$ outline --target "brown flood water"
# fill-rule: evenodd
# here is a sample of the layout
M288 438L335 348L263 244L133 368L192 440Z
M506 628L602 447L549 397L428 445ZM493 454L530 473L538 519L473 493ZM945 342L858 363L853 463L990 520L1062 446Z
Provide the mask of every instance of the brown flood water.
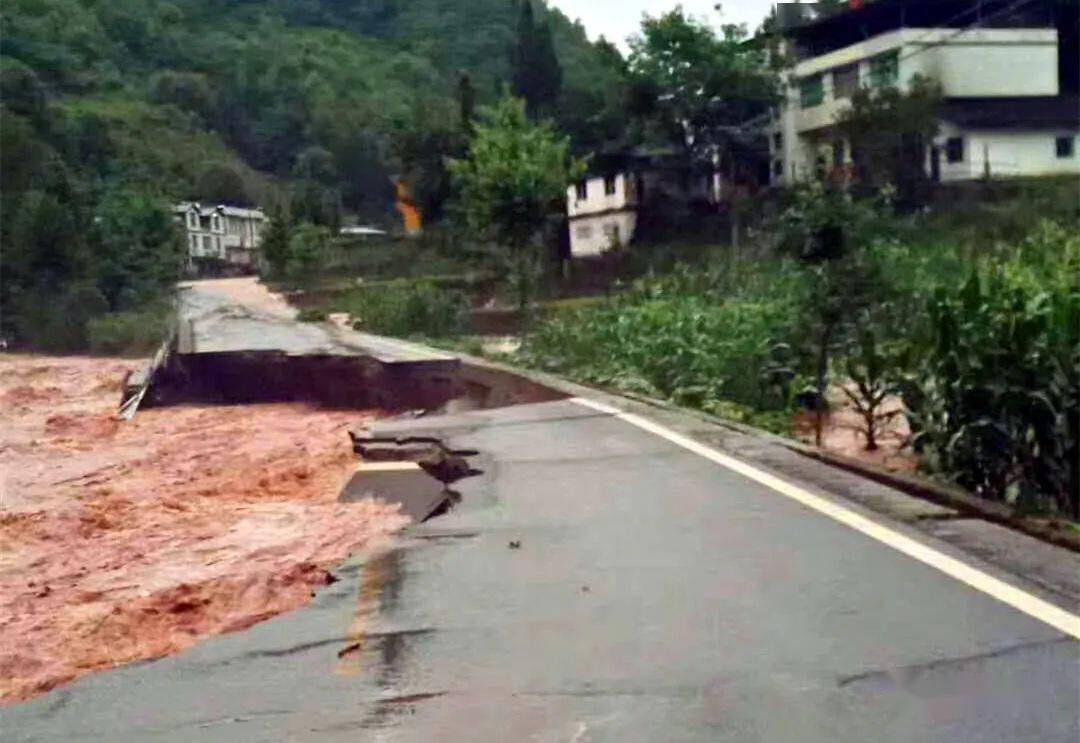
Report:
M355 462L345 430L373 412L314 409L302 404L258 404L232 407L186 406L143 410L128 424L113 418L123 375L138 362L111 359L0 354L0 638L0 704L21 701L96 670L175 653L210 635L239 630L308 602L314 589L329 580L327 571L354 551L384 541L407 521L395 508L374 502L337 503L337 497Z

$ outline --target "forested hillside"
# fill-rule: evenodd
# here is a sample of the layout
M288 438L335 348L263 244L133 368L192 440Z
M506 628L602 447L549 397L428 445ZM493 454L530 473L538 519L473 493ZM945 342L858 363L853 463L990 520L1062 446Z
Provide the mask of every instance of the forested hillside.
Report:
M522 6L518 0L9 0L3 4L0 70L3 127L0 136L3 264L1 334L75 348L85 344L86 324L72 319L144 307L173 279L182 256L161 205L182 197L272 205L290 200L295 217L334 224L345 210L377 220L390 214L390 175L404 175L429 213L436 217L448 186L442 158L464 146L462 110L493 100L505 86L520 86L521 70L539 67L521 48ZM537 1L534 6L538 55L553 48L558 64L538 85L547 86L541 113L554 119L582 152L620 136L623 62L610 44L589 44L582 29Z

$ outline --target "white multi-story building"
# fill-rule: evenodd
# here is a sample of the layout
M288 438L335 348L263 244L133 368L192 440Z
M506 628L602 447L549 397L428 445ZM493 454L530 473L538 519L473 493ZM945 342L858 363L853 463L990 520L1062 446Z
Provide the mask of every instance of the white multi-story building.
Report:
M934 180L951 181L985 177L1080 173L1077 137L1080 132L1080 99L1077 95L1080 72L1076 8L1061 0L877 0L815 18L813 5L789 6L777 16L790 22L782 30L785 52L795 62L786 72L785 97L769 129L772 183L787 184L852 164L851 146L831 129L859 87L907 86L917 74L938 82L944 95L939 132L924 153L926 171Z
M178 219L184 224L188 249L189 263L194 266L202 259L216 259L241 268L253 267L257 262L257 253L267 218L261 209L250 209L224 205L203 206L196 202L184 202L177 205L174 210Z

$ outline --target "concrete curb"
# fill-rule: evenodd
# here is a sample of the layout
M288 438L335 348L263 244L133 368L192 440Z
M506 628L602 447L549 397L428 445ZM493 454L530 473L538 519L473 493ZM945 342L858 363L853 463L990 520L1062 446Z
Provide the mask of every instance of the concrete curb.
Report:
M463 364L463 372L467 377L470 367L514 376L569 396L601 395L616 406L622 400L692 418L703 423L724 428L783 447L806 457L871 480L904 493L956 511L966 517L976 518L1003 526L1056 546L1080 553L1080 532L1070 531L1068 526L1057 520L1038 520L1022 516L1006 504L983 500L963 490L909 475L894 473L852 458L830 452L806 443L789 439L740 423L723 419L700 411L685 408L660 400L577 383L543 372L457 353Z

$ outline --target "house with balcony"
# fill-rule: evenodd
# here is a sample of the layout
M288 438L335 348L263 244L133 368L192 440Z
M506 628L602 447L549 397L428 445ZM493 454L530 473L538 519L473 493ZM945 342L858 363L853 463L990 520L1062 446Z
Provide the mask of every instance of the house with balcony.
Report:
M850 168L853 163L851 144L833 130L837 117L860 87L894 86L904 90L918 74L939 83L943 96L937 137L921 145L924 171L935 181L963 181L977 178L1080 173L1080 155L1077 151L1080 132L1080 21L1075 6L1063 0L880 0L861 2L827 13L814 4L781 4L777 9L783 52L790 64L785 74L785 97L769 127L771 183L781 186Z
M196 202L183 202L176 205L174 210L177 220L183 224L188 252L188 265L190 270L197 270L208 264L223 264L231 269L245 271L254 269L258 262L258 251L267 219L261 208L251 209L226 205L204 206Z

